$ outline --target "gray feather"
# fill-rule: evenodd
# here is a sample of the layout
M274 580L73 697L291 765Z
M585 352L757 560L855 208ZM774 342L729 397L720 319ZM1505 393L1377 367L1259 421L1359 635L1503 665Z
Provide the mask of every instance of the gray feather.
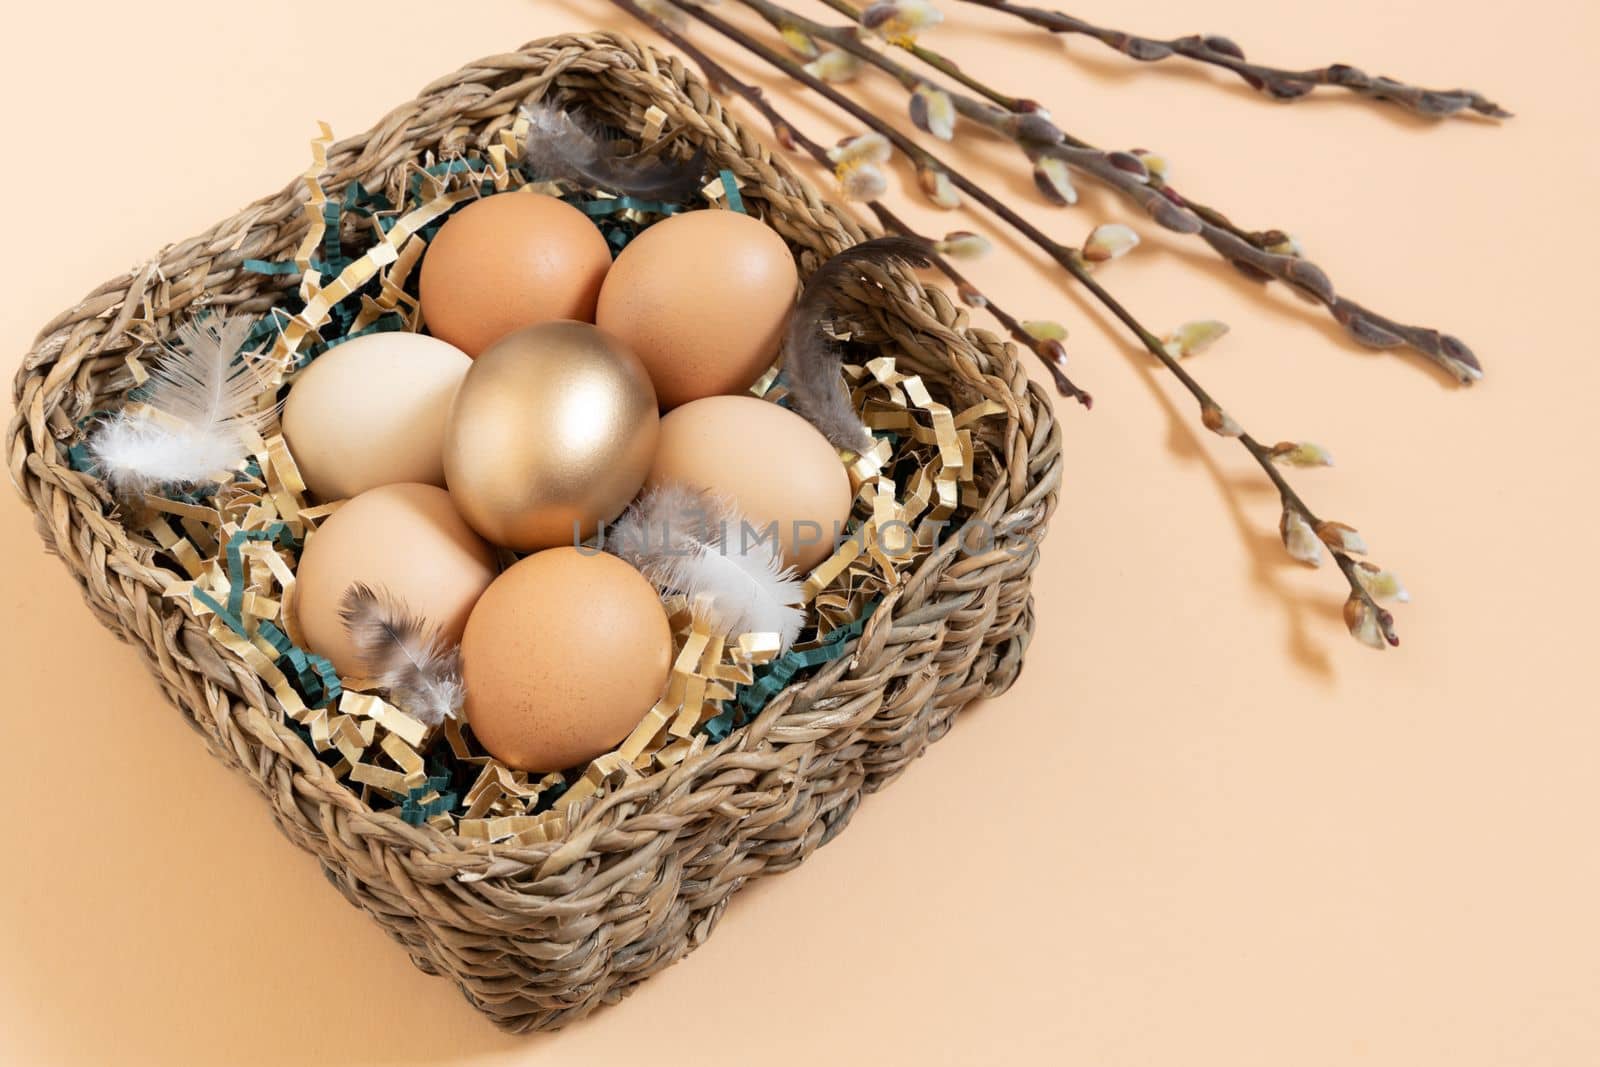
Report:
M528 172L539 179L560 180L647 200L675 202L691 199L704 185L707 159L703 147L684 162L645 154L621 152L619 142L581 117L542 101L523 110L530 123L523 158Z
M921 267L931 264L931 250L924 241L903 237L880 237L851 247L826 260L810 277L792 313L785 341L784 370L795 409L822 432L834 446L860 452L871 446L872 437L852 406L840 372L841 349L825 328L840 318L835 303L843 286L859 277L862 265L901 262Z
M340 614L365 669L379 686L387 691L396 707L431 727L458 716L466 692L460 670L459 649L445 641L437 629L429 626L388 593L358 582L347 589L341 601Z

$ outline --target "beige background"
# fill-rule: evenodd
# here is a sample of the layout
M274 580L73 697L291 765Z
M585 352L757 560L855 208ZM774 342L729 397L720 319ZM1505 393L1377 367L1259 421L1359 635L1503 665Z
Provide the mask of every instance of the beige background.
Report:
M1342 634L1338 577L1293 566L1275 545L1275 502L1237 449L1194 430L1190 404L1079 296L1009 245L972 272L1020 315L1069 321L1076 377L1099 397L1095 413L1062 412L1071 456L1062 506L1037 578L1038 634L1028 669L1011 693L974 712L802 870L743 892L710 945L618 1007L553 1037L503 1037L323 884L312 861L281 840L256 795L208 757L134 659L90 618L63 569L40 552L23 507L3 505L6 830L0 896L0 1058L16 1063L1061 1063L1106 1065L1585 1065L1600 1062L1599 732L1590 677L1595 595L1595 203L1600 162L1591 84L1600 15L1582 0L1530 0L1486 18L1445 0L1289 4L1244 0L1082 0L1063 7L1132 29L1228 31L1263 59L1309 64L1345 59L1435 85L1475 83L1520 113L1515 122L1427 124L1334 95L1273 107L1231 80L1178 67L1138 68L1090 43L1053 41L947 0L951 21L931 38L1001 85L1042 97L1082 136L1169 153L1179 185L1253 225L1290 227L1347 292L1400 316L1460 332L1486 360L1489 380L1463 393L1411 360L1354 349L1324 317L1276 291L1264 296L1197 246L1139 223L1148 243L1106 277L1155 326L1219 316L1235 333L1192 366L1263 437L1309 436L1335 451L1338 467L1298 478L1314 507L1356 525L1413 589L1399 653L1369 654ZM439 73L549 32L623 23L602 0L231 4L184 2L32 4L1 47L8 150L0 336L10 368L43 320L169 241L196 232L303 169L316 118L354 134ZM1071 238L1123 209L1098 192L1070 213L1039 206L1007 162L985 169L1038 219ZM990 225L917 211L930 227ZM832 137L814 101L795 114ZM1005 153L972 137L965 155Z

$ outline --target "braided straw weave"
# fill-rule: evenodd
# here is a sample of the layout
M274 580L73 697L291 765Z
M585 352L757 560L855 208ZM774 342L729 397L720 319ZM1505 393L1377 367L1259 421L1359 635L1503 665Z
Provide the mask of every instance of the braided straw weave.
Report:
M487 845L371 810L291 729L262 681L162 591L183 577L159 563L154 545L129 537L99 482L70 468L65 451L79 420L117 403L132 383L125 360L152 347L133 333L165 339L201 304L261 315L294 280L243 271L243 260L289 258L305 233L304 184L297 181L93 293L45 327L16 377L7 463L47 545L67 563L102 622L141 648L152 672L216 755L251 777L289 837L312 854L350 901L373 915L428 973L448 975L498 1025L516 1031L553 1028L614 1000L706 939L734 891L748 879L792 868L844 826L864 794L890 781L973 700L1005 690L1018 672L1033 624L1028 582L1038 551L962 553L953 538L926 558L883 602L850 652L782 692L754 722L661 773L628 782L573 805L564 837L534 846ZM667 113L666 131L705 147L713 164L738 175L746 203L800 252L802 272L864 236L854 221L824 201L741 125L682 63L615 34L561 36L482 60L432 84L369 131L330 148L326 179L334 189L355 178L374 188L405 162L492 143L522 104L554 90L637 137L652 105ZM1009 344L968 326L963 308L895 268L854 293L866 333L895 352L901 370L921 374L940 399L963 405L993 398L1007 409L981 430L977 517L1037 544L1056 500L1061 464L1059 435L1045 392L1029 381Z

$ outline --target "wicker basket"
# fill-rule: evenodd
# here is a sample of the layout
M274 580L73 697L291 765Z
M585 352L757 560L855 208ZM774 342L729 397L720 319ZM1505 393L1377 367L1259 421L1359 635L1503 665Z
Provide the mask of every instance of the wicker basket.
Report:
M280 300L292 280L246 272L244 259L289 257L305 233L304 188L298 181L102 287L45 327L16 378L8 464L47 545L65 560L102 622L140 647L156 678L217 755L255 782L287 836L318 858L329 879L400 941L423 971L452 977L470 1001L502 1027L520 1031L555 1027L625 995L635 983L679 959L707 937L734 891L748 879L791 868L844 827L862 796L891 780L973 700L1003 691L1016 676L1033 626L1028 582L1038 554L961 554L953 541L936 550L882 603L849 653L782 692L753 723L668 770L603 793L574 807L564 838L531 847L489 846L371 810L301 741L257 676L162 591L182 577L160 564L155 547L127 533L99 482L72 469L65 451L80 420L115 402L132 383L125 360L147 348L129 329L168 338L198 302L259 314ZM735 120L683 64L615 34L556 37L484 60L433 83L366 133L330 149L328 179L381 185L381 175L409 160L491 142L522 102L554 89L637 135L651 106L742 181L744 201L800 252L803 271L864 235L851 218L823 200ZM891 271L859 291L861 317L906 368L956 403L998 399L1008 411L987 433L977 516L1038 541L1056 501L1061 448L1049 401L1001 339L967 327L964 309L906 274Z

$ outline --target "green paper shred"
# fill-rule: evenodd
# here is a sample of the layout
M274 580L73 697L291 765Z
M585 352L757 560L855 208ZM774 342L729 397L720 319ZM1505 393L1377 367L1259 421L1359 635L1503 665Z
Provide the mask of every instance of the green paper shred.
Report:
M289 275L300 271L299 265L292 261L271 261L256 259L245 259L241 265L244 270L253 273L272 276ZM314 262L313 265L321 269L321 265Z
M741 214L747 214L740 190L734 175L731 170L724 168L718 173L724 188L728 209Z
M733 707L728 707L705 723L702 728L712 741L720 741L734 729L758 715L772 699L788 685L799 672L816 667L841 657L846 653L849 642L859 637L881 600L874 600L867 604L858 618L829 632L818 645L808 649L792 651L758 669L752 684L739 688Z
M343 687L330 660L296 647L285 633L269 621L263 620L258 623L258 632L276 652L275 665L289 677L310 708L321 708L338 699ZM280 522L258 531L239 531L229 538L224 550L230 582L227 603L221 603L204 590L196 588L193 596L209 608L236 634L247 640L253 638L242 622L244 577L241 547L245 542L271 540L286 548L292 548L296 542L285 524Z
M238 531L230 537L225 547L227 569L230 580L230 589L227 609L230 615L237 618L242 611L242 604L245 582L241 548L245 542L276 541L280 547L289 549L294 547L295 539L285 523L278 522L260 530Z
M294 646L287 636L271 622L263 620L258 625L259 632L279 653L274 664L296 683L296 687L311 708L321 708L333 703L342 693L342 684L330 660Z
M420 825L436 815L450 811L456 806L457 798L454 792L447 791L451 783L451 775L448 770L435 766L423 785L410 790L402 803L401 816L409 824ZM424 803L423 799L430 793L438 793L434 800Z

